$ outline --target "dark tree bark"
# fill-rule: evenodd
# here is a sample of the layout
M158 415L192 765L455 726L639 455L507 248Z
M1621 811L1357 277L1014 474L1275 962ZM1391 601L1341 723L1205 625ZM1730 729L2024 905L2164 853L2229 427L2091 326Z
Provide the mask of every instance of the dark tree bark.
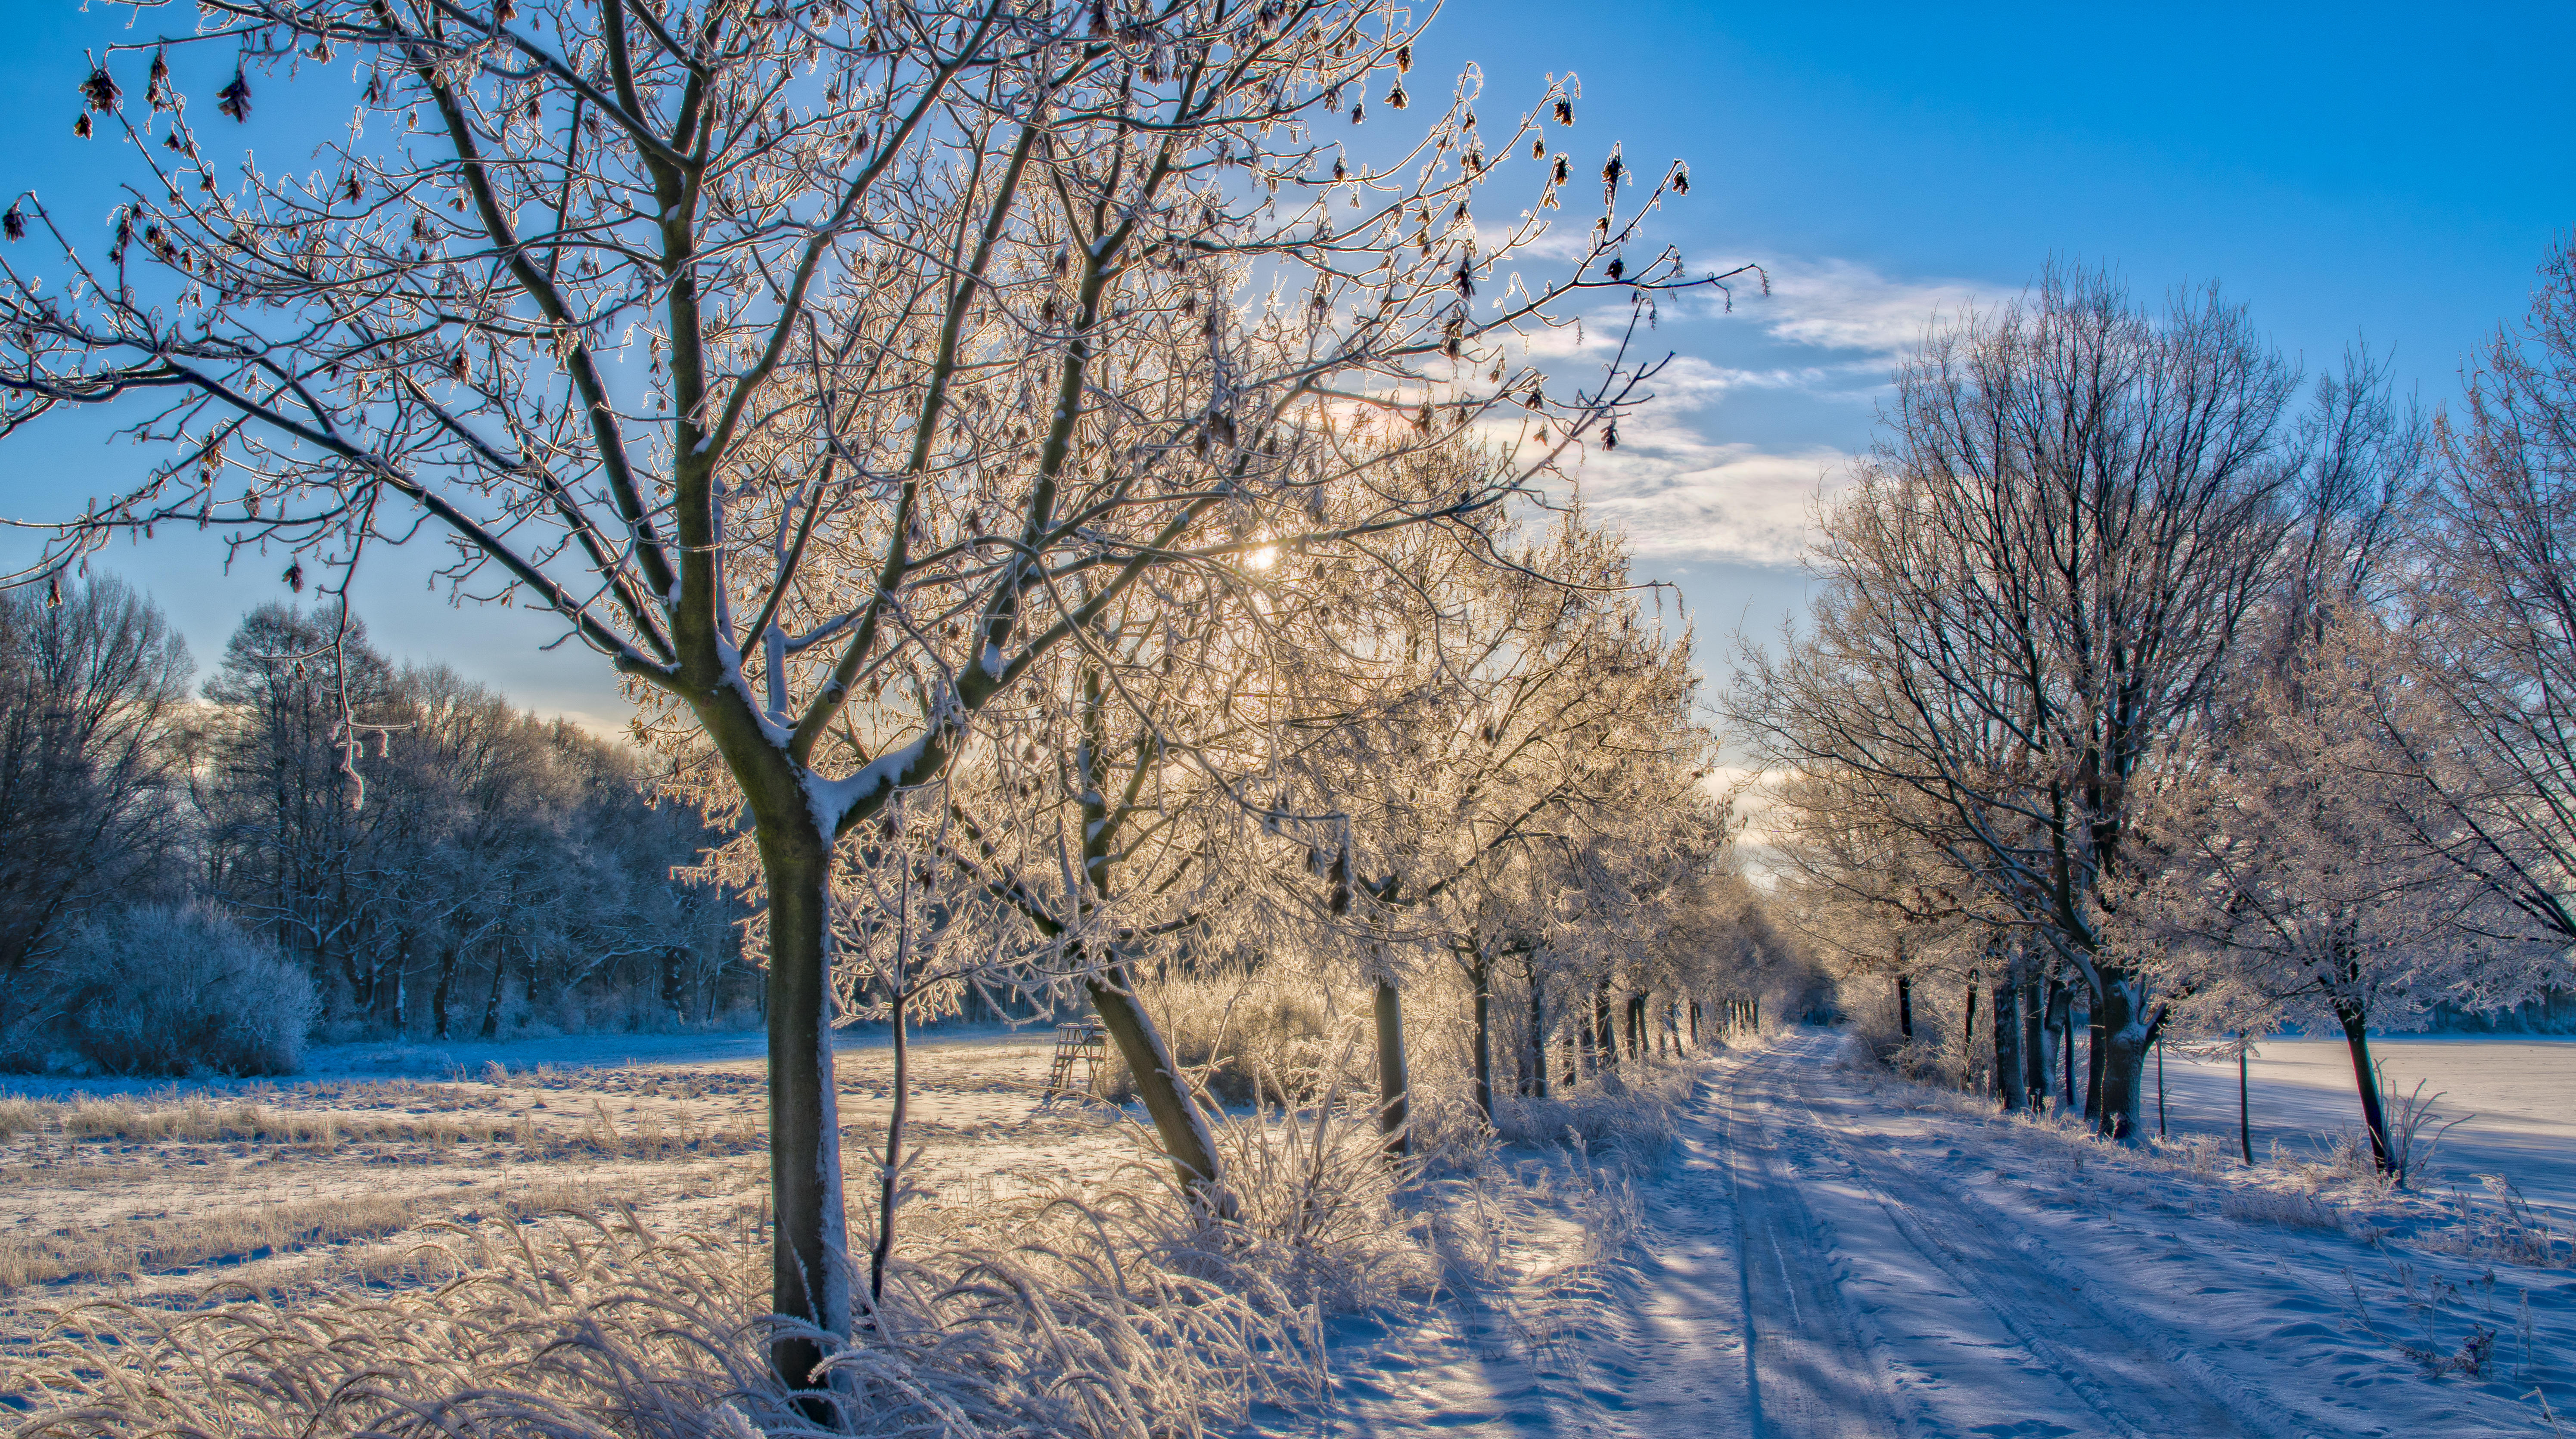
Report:
M2020 1050L2022 1026L2018 1013L2019 987L2004 975L1994 984L1992 997L1993 1017L1994 1066L2002 1111L2017 1112L2025 1108L2024 1070Z
M896 1212L900 1192L898 1179L902 1141L907 1115L909 1082L906 995L898 991L890 1001L892 1089L879 1191L878 1234L870 1258L869 1306L871 1318L881 1309L885 1275L890 1264L894 1240Z
M2087 1011L2085 1116L2099 1127L2104 1124L2104 1089L2106 1010L2109 1002L2108 995L2091 995Z
M2370 1053L2366 1025L2366 1009L2360 1001L2337 998L2332 1007L2344 1032L2364 1119L2370 1138L2375 1164L2381 1173L2393 1173L2394 1164L2378 1075Z
M2029 1104L2035 1112L2047 1109L2049 1093L2049 1057L2041 985L2035 977L2021 985L2025 1087Z
M1400 1162L1410 1154L1408 1115L1409 1093L1400 993L1393 981L1382 979L1375 986L1374 1005L1380 1102L1380 1124L1385 1152L1390 1161Z
M1491 1037L1491 971L1488 959L1480 946L1475 950L1470 971L1473 993L1475 1084L1476 1101L1489 1129L1494 1121L1493 1055Z
M1961 1042L1963 1057L1963 1087L1972 1090L1977 1087L1978 1073L1976 1035L1979 993L1979 973L1973 969L1967 973L1964 989L1964 1009Z
M1910 976L1900 972L1895 978L1900 1034L1903 1040L1910 1043L1915 1037Z
M1545 1012L1543 976L1533 964L1528 983L1528 1001L1529 1005L1524 1095L1542 1100L1547 1097L1548 1088L1546 1043L1547 1029Z
M2250 1136L2250 1090L2248 1080L2248 1050L2244 1034L2239 1034L2240 1143L2243 1161L2249 1168L2255 1163Z
M449 1037L451 993L458 960L458 947L451 943L442 948L438 978L432 994L433 1021L435 1037L443 1041Z
M832 844L807 813L763 814L756 804L757 833L769 902L768 1107L773 1215L772 1311L835 1335L848 1333L850 1294L828 980L828 868ZM794 1388L810 1387L823 1347L810 1335L789 1333L772 1340L771 1359L779 1375Z
M1208 1122L1180 1083L1178 1070L1161 1035L1135 997L1131 968L1122 960L1101 977L1086 980L1086 990L1112 1041L1118 1045L1182 1187L1222 1217L1234 1216L1232 1195L1210 1189L1222 1169Z

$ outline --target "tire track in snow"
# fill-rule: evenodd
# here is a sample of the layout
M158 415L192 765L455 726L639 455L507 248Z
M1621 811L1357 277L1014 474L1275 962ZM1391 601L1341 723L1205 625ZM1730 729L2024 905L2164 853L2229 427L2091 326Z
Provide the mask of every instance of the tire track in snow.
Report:
M2070 1433L2070 1428L2005 1427L1999 1390L2020 1389L2025 1400L2044 1400L2049 1390L2063 1396L2059 1420L2078 1420L2077 1403L2108 1432L2135 1437L2187 1434L2217 1439L2317 1433L2218 1372L2134 1307L2115 1314L2093 1298L2105 1286L2035 1248L2034 1241L2012 1231L2012 1220L1949 1183L1923 1175L1880 1136L1869 1136L1827 1119L1801 1089L1798 1077L1833 1051L1839 1040L1810 1034L1784 1043L1763 1076L1764 1099L1804 1120L1801 1127L1875 1205L1907 1248L1960 1298L1971 1301L2027 1360L2022 1377L2054 1384L1999 1385L1941 1372L1936 1359L1918 1392L1935 1412L1965 1398L1971 1413L1940 1416L1962 1422L1935 1426L1951 1432ZM1951 1324L1967 1333L1974 1315ZM2000 1356L1989 1353L1977 1362L1992 1365Z
M1900 1398L1881 1343L1844 1301L1828 1237L1802 1196L1803 1177L1793 1171L1776 1133L1762 1123L1758 1090L1764 1086L1771 1056L1754 1052L1736 1063L1722 1085L1705 1088L1703 1113L1685 1143L1716 1151L1733 1213L1749 1428L1762 1439L1872 1439L1917 1431L1910 1408Z

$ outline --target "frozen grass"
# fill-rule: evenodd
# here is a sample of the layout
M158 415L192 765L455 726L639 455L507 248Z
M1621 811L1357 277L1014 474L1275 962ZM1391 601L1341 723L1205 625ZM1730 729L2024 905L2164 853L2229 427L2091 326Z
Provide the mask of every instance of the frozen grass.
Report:
M569 1186L553 1185L507 1191L489 1190L462 1195L360 1195L262 1206L215 1215L136 1221L100 1228L65 1228L49 1235L0 1237L0 1294L67 1280L121 1277L232 1260L250 1260L393 1235L464 1208L486 1208L516 1217L562 1209L580 1202L580 1191Z
M1254 1398L1286 1398L1309 1388L1308 1314L1267 1277L1259 1249L1130 1176L1105 1186L1024 1195L939 1232L894 1265L884 1303L829 1360L828 1417L800 1410L767 1374L766 1251L757 1232L657 1232L625 1213L537 1226L505 1220L448 1228L412 1257L417 1270L453 1276L433 1288L385 1293L346 1288L292 1307L255 1299L177 1314L106 1301L66 1310L31 1354L0 1359L0 1391L30 1410L17 1435L514 1435L694 1439L710 1435L1194 1435L1235 1421Z
M192 1097L156 1107L123 1096L52 1101L20 1099L0 1100L0 1142L55 1134L69 1141L113 1141L149 1144L276 1144L330 1153L346 1143L423 1145L435 1151L466 1144L514 1145L534 1155L560 1158L583 1154L654 1157L678 1154L728 1154L750 1152L762 1138L743 1115L721 1126L682 1118L676 1125L647 1110L622 1128L595 1096L575 1131L541 1130L531 1118L460 1118L436 1113L404 1116L272 1110L253 1103Z

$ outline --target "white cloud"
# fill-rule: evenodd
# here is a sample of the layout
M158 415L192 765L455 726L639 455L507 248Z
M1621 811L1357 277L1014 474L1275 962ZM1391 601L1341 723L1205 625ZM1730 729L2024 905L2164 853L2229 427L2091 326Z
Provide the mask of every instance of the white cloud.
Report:
M1619 448L1592 453L1585 466L1580 489L1595 516L1623 528L1639 557L1668 560L1702 559L1785 566L1797 563L1806 548L1810 516L1818 497L1841 488L1851 458L1841 450L1820 446L1789 453L1769 453L1750 445L1712 442L1693 428L1651 408L1621 422Z
M1857 350L1880 356L1899 355L1916 344L1935 320L1959 316L1993 290L1961 280L1892 278L1866 265L1844 260L1783 260L1765 263L1771 279L1768 298L1742 298L1735 309L1779 340L1830 349Z

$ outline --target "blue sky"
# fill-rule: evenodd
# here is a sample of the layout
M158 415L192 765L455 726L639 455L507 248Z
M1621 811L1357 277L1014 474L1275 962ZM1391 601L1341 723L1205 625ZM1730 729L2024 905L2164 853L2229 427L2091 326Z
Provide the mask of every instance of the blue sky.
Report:
M1761 261L1775 277L1773 296L1667 322L1657 336L1678 354L1662 403L1623 429L1621 451L1586 477L1591 501L1629 527L1649 575L1674 581L1691 604L1712 670L1739 624L1768 633L1805 592L1795 559L1809 502L1866 443L1889 364L1939 311L2010 296L2052 259L2114 268L2145 294L2215 280L2312 371L2364 337L2430 405L2454 395L2464 354L2520 310L2544 246L2576 222L2576 93L2562 67L2576 47L2576 5L2493 5L2448 12L2374 5L1597 6L1456 0L1420 49L1415 88L1471 59L1483 68L1489 118L1535 96L1549 71L1582 76L1576 153L1618 142L1640 168L1686 157L1695 188L1668 216L1667 234L1698 262ZM426 559L390 554L360 583L358 605L397 657L444 660L541 710L614 726L623 714L603 665L579 650L539 653L551 629L536 615L453 610L421 588ZM86 170L111 152L70 137L81 48L122 34L121 12L23 0L0 19L0 185L108 207ZM206 661L244 609L281 594L279 560L246 560L224 576L219 551L167 537L106 561L163 600ZM80 428L55 425L0 443L0 510L24 519L60 513L134 462ZM249 133L274 149L286 141L283 97L268 102Z

